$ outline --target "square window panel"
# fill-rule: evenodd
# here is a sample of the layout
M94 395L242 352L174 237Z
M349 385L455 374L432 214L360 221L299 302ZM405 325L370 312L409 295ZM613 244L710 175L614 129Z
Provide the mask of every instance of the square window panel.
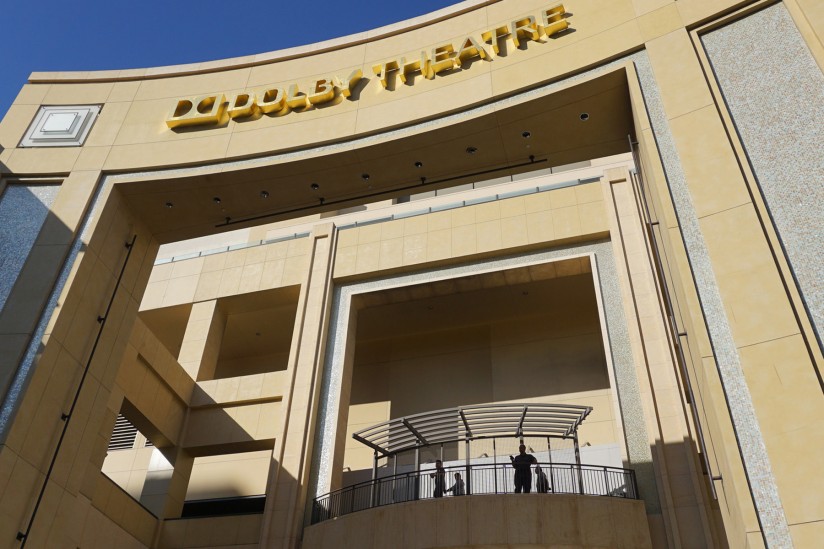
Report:
M33 120L20 144L21 147L57 147L82 146L101 108L98 104L85 106L42 106Z

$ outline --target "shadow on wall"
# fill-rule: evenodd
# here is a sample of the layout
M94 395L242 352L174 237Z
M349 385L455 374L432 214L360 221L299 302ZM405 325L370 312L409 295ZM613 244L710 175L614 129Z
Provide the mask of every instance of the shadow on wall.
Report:
M5 164L0 164L0 265L3 275L0 279L0 336L3 340L3 351L0 355L0 393L3 411L1 452L4 460L21 452L23 447L34 448L28 459L41 464L50 474L20 479L10 491L17 494L15 502L7 512L16 519L0 528L0 536L21 536L35 544L41 535L44 544L48 531L43 517L52 519L41 504L49 495L44 488L55 475L67 470L65 463L73 463L85 425L83 419L71 420L75 405L84 408L81 418L88 413L89 401L81 398L82 386L78 386L83 370L91 364L90 350L79 341L52 344L49 348L43 342L46 326L38 326L47 309L51 295L74 243L74 230L65 224L50 208L60 197L62 182L56 178L50 181L9 180L2 176L10 171ZM96 279L98 291L95 299L85 299L84 305L98 314L104 311L112 296L114 281ZM34 339L35 352L26 360L26 352ZM71 323L66 314L60 329L66 329ZM88 324L101 328L95 314ZM57 313L66 304L60 301L55 304ZM82 290L74 296L80 301Z
M213 309L209 309L209 300L196 306L191 302L152 308L153 296L143 301L145 309L139 312L140 319L172 356L180 358L180 363L187 371L196 372L198 382L212 382L219 379L233 378L238 379L245 378L247 386L252 380L249 376L286 371L299 298L299 284L216 298ZM160 286L150 290L155 295L167 295L169 280L179 279L175 273L179 264L167 263L155 267L152 272L158 275ZM205 336L209 343L202 356L192 351L199 344L193 343L183 345L187 330L200 330L203 326L202 315L209 315L208 330Z
M0 355L0 395L4 406L12 410L7 425L11 424L19 404L16 399L23 396L23 389L29 382L34 368L20 371L21 367L30 368L32 364L24 365L23 360L32 337L41 337L36 331L50 296L73 242L73 231L50 209L58 198L62 185L58 180L38 182L10 181L3 176L9 171L4 164L0 163L0 271L0 334L4 339L3 351ZM45 348L42 344L37 347L36 357L41 354ZM55 401L50 405L59 406Z
M54 181L33 183L22 181L11 182L2 176L9 170L0 162L0 271L0 334L4 338L3 351L0 355L0 395L4 406L9 406L14 410L8 420L9 426L19 404L16 399L22 395L22 390L29 382L30 371L21 372L17 380L19 369L50 295L72 242L73 232L50 209L61 188L60 182ZM37 356L45 349L41 344L37 350Z
M199 408L211 414L210 420L201 422L213 436L216 428L232 434L209 443L188 444L189 433L181 431L193 391L191 377L188 388L173 398L171 386L188 375L174 358L155 365L143 358L143 370L132 370L133 364L123 365L141 299L147 284L158 243L142 220L134 215L115 186L96 213L96 227L87 244L75 250L75 233L83 230L84 212L75 210L78 227L67 226L42 200L34 209L44 214L33 230L29 249L13 251L24 258L0 315L0 334L14 334L14 338L3 337L3 351L0 355L0 394L6 396L4 404L10 405L8 388L15 379L30 341L41 336L37 329L53 291L63 292L55 307L47 343L41 347L30 371L18 375L17 396L0 451L3 461L27 448L27 458L48 468L49 475L17 475L8 488L15 496L5 508L11 520L0 523L0 535L5 539L24 538L34 546L46 546L49 536L57 536L73 546L81 541L69 538L78 531L103 532L112 539L100 546L126 546L130 535L149 546L159 525L157 519L102 473L112 431L124 398L133 403L140 429L161 448L157 451L172 467L164 497L172 493L177 499L172 506L164 505L167 516L180 516L196 457L267 450L270 460L275 435L263 436L249 427L253 413L247 403L233 407L212 400ZM92 502L91 510L79 504L57 517L47 511L68 498L80 498L77 492L62 492L68 477L84 479L78 491ZM175 397L184 411L176 428L169 429L165 418ZM10 197L9 188L21 188L14 193L34 195L27 184L15 184L0 190L0 204ZM155 339L149 350L133 351L135 363L140 352L154 360L162 346ZM64 289L57 283L65 267L77 272ZM21 223L30 223L32 208L14 207L12 213L23 217ZM279 478L288 491L298 490L296 479ZM127 382L120 379L125 370L142 373ZM56 204L61 204L59 193L69 185L48 184L55 188ZM162 480L152 479L150 488L161 492ZM1 238L0 243L20 244L17 232L12 240ZM18 223L4 218L2 225L19 229ZM242 493L246 488L228 489L229 494ZM10 272L4 265L3 278ZM44 191L43 183L35 191Z
M123 402L120 413L133 424L141 434L154 444L156 448L141 448L140 439L136 439L135 448L109 451L102 471L156 516L179 516L179 511L169 511L168 497L187 503L191 500L243 498L265 494L274 440L272 431L258 428L263 416L273 423L272 406L263 411L267 403L249 403L231 406L217 402L195 384L196 393L188 403L151 371L146 372L141 387L125 388L127 396L139 401L144 407L145 413L127 398ZM123 368L137 368L146 362L124 361ZM168 416L175 416L177 420L167 421ZM157 402L167 402L159 407Z
M249 522L250 515L259 515L268 501L266 490L271 466L277 465L272 459L273 439L261 439L249 426L248 422L220 403L201 394L197 397L198 408L209 413L205 421L180 421L178 431L170 436L154 423L160 419L152 408L145 414L127 399L123 401L121 411L148 440L159 442L156 448L135 448L119 450L109 450L97 485L116 485L117 497L110 496L112 504L104 503L99 507L104 516L132 535L132 524L118 509L133 507L134 512L148 511L154 518L155 528L160 528L161 547L174 547L177 539L185 533L188 520L220 521L226 533L225 545L256 543L260 535L259 521ZM208 429L211 445L202 444L206 439L199 435L190 438L190 431ZM162 388L153 390L156 401L164 398ZM143 394L146 383L133 389ZM198 413L198 409L190 409L189 417ZM185 407L190 406L181 399L179 403ZM157 517L168 519L158 523ZM126 362L123 367L135 367Z
M15 306L15 315L19 315L22 307L26 306L29 296L12 296L15 283L25 287L28 294L31 289L28 272L24 272L27 260L31 257L35 262L44 259L44 246L69 241L72 233L49 209L60 189L60 185L55 182L32 184L24 182L9 183L0 179L0 253L0 262L4 275L0 280L0 311L4 308L10 298L9 307ZM39 317L39 311L31 311L20 320L27 321L26 327L32 326L32 317ZM48 288L38 287L38 297L47 297ZM0 174L4 168L0 164ZM42 306L44 299L38 304ZM35 279L35 283L41 282Z

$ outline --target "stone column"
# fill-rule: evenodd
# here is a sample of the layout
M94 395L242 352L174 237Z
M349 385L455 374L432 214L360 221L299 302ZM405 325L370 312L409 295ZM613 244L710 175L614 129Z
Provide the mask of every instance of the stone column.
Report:
M178 358L179 362L194 380L204 380L213 379L226 323L226 317L221 312L216 300L210 300L193 304Z
M355 342L357 330L357 318L359 307L353 302L351 307L346 335L346 339L341 377L341 387L338 399L338 414L331 474L329 480L328 491L339 490L342 486L342 479L346 447L352 384L352 380L354 368ZM319 479L320 484L324 479Z
M311 236L312 242L307 275L301 289L284 393L281 435L275 443L261 538L261 547L282 548L297 547L300 540L306 502L320 387L331 296L331 282L333 263L334 239L333 225L316 226Z
M692 444L687 443L691 436L681 396L682 390L677 376L678 366L675 360L675 349L667 331L663 307L652 268L651 252L645 238L637 201L628 172L624 169L609 169L606 173L614 210L612 222L620 236L613 240L618 270L622 272L624 281L622 290L627 318L635 320L628 323L646 420L661 499L663 516L676 545L680 542L688 545L690 540L701 545L713 546L708 517L712 510L704 508L701 490L702 479L692 455Z
M178 518L181 514L193 465L194 458L178 447L164 449L154 448L139 502L149 509L160 518Z
M741 516L748 534L762 529L763 540L756 534L748 536L775 548L792 545L789 525L820 521L821 514L800 503L799 494L810 493L812 480L819 478L816 460L799 457L820 455L821 432L788 426L793 422L763 419L813 417L824 408L820 387L799 319L804 312L794 304L789 288L794 285L793 276L775 259L784 255L780 243L774 240L770 212L763 209L760 189L749 173L749 159L738 148L735 125L720 114L726 109L727 99L714 92L713 68L703 63L687 30L681 29L647 42L647 52L660 94L660 108L652 109L656 132L682 236L713 349L702 357L707 369L717 369L746 477L746 484L735 485L736 456L720 464L725 494L732 488L741 501L753 500L757 516ZM763 40L763 31L752 34L753 48ZM780 153L777 143L769 148L771 156ZM803 453L787 451L787 448L805 448ZM774 101L764 105L764 109L774 108ZM749 506L745 503L731 510Z

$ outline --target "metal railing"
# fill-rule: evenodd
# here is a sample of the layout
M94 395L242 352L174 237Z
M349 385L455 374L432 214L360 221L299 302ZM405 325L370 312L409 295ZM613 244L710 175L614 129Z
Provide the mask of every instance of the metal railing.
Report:
M459 466L445 467L442 481L434 473L434 468L398 474L359 483L317 498L313 501L311 525L358 511L392 504L443 497L463 497L457 487L455 473L459 474L464 484L464 494L471 495L514 493L515 470L508 464L472 464ZM531 492L618 497L628 499L639 499L634 470L613 467L582 465L559 463L539 463L546 482L539 482L535 466L531 470Z

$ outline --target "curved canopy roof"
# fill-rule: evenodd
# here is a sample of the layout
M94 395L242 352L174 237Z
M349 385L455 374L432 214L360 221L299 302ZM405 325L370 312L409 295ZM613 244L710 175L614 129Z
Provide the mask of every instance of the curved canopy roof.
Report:
M416 414L393 419L354 433L353 438L385 456L391 456L399 452L440 443L499 437L513 437L548 436L565 438L574 436L578 427L591 411L592 407L572 405L529 403L503 403L466 406Z

